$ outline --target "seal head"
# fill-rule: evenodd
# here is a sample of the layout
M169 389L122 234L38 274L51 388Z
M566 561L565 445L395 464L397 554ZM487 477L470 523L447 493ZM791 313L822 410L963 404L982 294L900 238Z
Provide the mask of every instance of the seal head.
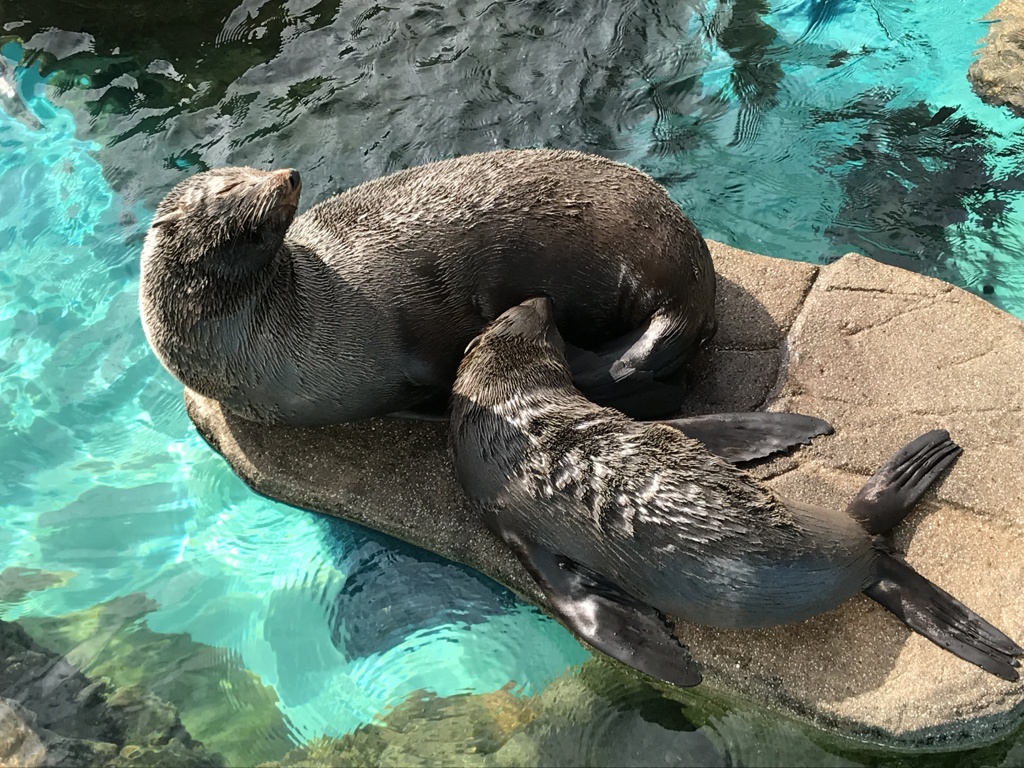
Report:
M301 188L301 175L292 169L267 172L245 167L213 170L191 178L176 186L159 204L145 248L160 251L164 258L184 264L192 264L220 272L228 279L235 279L239 273L254 272L266 265L282 244L286 233L296 214Z

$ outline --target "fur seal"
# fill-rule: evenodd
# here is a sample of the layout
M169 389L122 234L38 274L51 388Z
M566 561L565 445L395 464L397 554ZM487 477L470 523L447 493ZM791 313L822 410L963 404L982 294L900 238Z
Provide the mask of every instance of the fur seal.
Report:
M446 404L465 344L507 308L540 293L557 301L556 319L572 349L578 384L590 397L642 417L666 414L677 407L682 391L673 379L698 346L714 333L715 275L708 247L693 224L648 175L626 165L574 151L505 150L439 161L363 183L296 216L302 182L297 171L226 168L201 172L177 184L161 202L148 232L141 259L140 308L147 339L164 366L185 385L247 419L274 424L314 426Z
M532 299L506 312L470 345L453 388L451 441L458 479L478 514L513 550L549 600L556 617L590 645L648 674L682 686L699 683L699 669L666 625L666 615L720 627L762 627L799 621L828 610L861 591L891 611L913 631L1005 680L1017 680L1021 646L888 551L885 536L962 451L943 430L925 433L898 452L868 481L844 513L783 500L695 440L662 423L642 423L586 400L574 387L547 299Z

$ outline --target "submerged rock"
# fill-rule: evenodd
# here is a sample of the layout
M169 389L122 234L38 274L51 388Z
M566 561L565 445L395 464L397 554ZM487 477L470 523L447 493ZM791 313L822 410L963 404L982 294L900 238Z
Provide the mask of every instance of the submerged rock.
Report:
M193 737L212 753L220 754L228 765L248 765L283 754L293 745L285 719L277 707L277 695L230 652L195 642L187 633L154 633L142 619L158 606L143 594L132 594L103 603L86 610L53 617L23 617L18 623L39 647L45 646L65 663L71 663L87 678L109 680L112 689L104 699L104 711L114 711L131 747L117 758L127 764L184 764L181 755L192 749Z
M16 705L32 713L30 727L56 731L65 736L104 742L117 742L123 737L123 725L104 704L108 688L104 681L90 679L63 655L39 644L18 624L0 621L0 691L10 705L7 714L18 719L17 709L9 709ZM24 723L29 724L24 718L19 718Z
M109 764L119 754L117 745L110 742L65 737L40 725L36 713L12 700L0 698L0 764L7 766L21 766L26 768L38 766L58 765L64 768L87 768Z
M982 42L978 57L969 68L968 77L975 91L982 100L993 105L1005 105L1018 115L1024 116L1024 0L1002 0L985 18L994 22Z
M0 571L0 603L17 603L31 592L64 585L76 575L71 572L55 572L31 568L11 566Z
M65 768L100 766L158 765L171 764L185 768L217 768L225 764L218 755L211 755L185 730L174 707L143 688L132 687L115 690L107 678L90 678L64 655L38 643L20 625L0 620L0 715L0 766L34 766L59 765Z
M382 722L364 726L338 739L322 738L290 752L279 762L265 764L267 768L312 768L341 765L462 766L481 766L508 741L511 735L533 720L536 714L533 702L516 697L505 689L476 695L464 694L444 698L422 691L412 696L392 711Z
M338 765L457 766L468 768L527 766L686 766L690 768L730 765L727 754L710 736L712 729L696 727L685 715L683 703L667 698L631 673L607 675L601 665L592 663L584 674L563 677L533 697L519 697L507 689L481 694L463 694L444 698L421 692L395 708L382 722L365 726L341 738L320 740L288 753L280 763L268 764L266 768L313 768Z
M719 276L719 333L712 347L695 362L690 412L765 409L798 411L826 418L837 433L753 470L779 493L805 502L842 507L882 462L912 437L933 428L947 428L966 453L896 533L897 546L917 569L1019 641L1024 639L1024 494L1024 324L974 296L945 283L850 255L827 267L772 259L712 244ZM918 637L867 598L857 597L832 611L801 624L762 630L730 631L678 624L680 635L704 669L707 689L740 696L843 733L893 745L963 746L1008 732L1024 714L1024 684L1000 681ZM446 454L445 425L382 420L311 430L262 427L226 415L217 404L187 391L188 412L204 436L257 492L296 506L345 517L476 568L543 608L545 601L511 553L466 511Z

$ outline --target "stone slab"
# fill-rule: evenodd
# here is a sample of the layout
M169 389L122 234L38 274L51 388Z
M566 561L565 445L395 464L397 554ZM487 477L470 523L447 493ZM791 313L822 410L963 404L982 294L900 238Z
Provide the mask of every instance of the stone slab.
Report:
M914 566L1015 638L1024 640L1024 457L1024 324L974 296L949 285L851 254L826 267L772 259L711 243L722 286L719 301L720 330L715 343L694 362L692 412L760 408L801 411L831 420L837 432L797 452L751 470L781 494L821 505L844 505L864 480L894 451L922 431L944 426L965 449L963 458L898 531L897 543ZM917 637L868 599L859 597L809 622L764 630L728 631L678 624L678 632L704 667L706 685L848 734L894 745L959 745L995 738L1019 724L1024 716L1024 684L1002 682ZM545 602L513 556L466 509L446 455L445 425L381 420L317 429L265 428L225 414L217 404L187 391L185 404L200 431L255 491L296 506L345 517L478 569L543 608Z

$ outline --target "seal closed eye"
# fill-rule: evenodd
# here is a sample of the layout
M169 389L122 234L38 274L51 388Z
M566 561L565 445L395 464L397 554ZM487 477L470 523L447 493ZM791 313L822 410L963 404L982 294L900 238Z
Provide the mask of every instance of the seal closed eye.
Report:
M1017 680L1021 646L914 570L882 539L962 451L942 429L929 432L909 443L880 468L842 513L783 500L697 441L664 424L636 422L614 410L591 403L574 388L547 299L531 299L507 311L487 328L460 366L453 392L451 442L458 479L475 509L491 529L509 545L545 594L556 617L590 645L644 672L677 685L698 684L701 673L664 621L667 615L719 627L760 627L796 622L824 612L862 591L886 608L909 627L950 652L1006 680Z
M141 264L140 309L148 341L166 368L185 385L251 421L300 426L320 425L445 404L465 345L504 310L535 294L551 295L579 384L594 400L624 408L636 417L656 417L676 410L683 393L676 380L686 360L714 333L715 275L708 247L692 223L649 176L626 165L572 151L506 150L435 162L363 183L296 216L301 184L297 171L224 168L199 173L177 184L161 203L146 238Z

